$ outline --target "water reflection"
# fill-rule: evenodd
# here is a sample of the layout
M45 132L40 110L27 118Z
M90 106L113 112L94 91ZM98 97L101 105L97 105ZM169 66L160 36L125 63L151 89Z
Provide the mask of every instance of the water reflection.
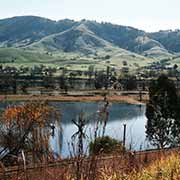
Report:
M62 130L59 125L59 127L55 129L55 136L50 139L50 144L55 154L61 154L61 156L65 157L69 156L69 149L68 144L71 140L71 136L77 131L77 127L72 124L72 119L76 119L82 110L85 114L85 117L87 121L86 132L88 136L85 143L85 146L88 146L89 143L93 138L95 126L95 122L98 109L99 109L103 106L103 102L50 102L54 107L61 112L61 124ZM130 147L134 150L146 149L148 145L145 139L145 125L147 120L145 116L145 105L140 106L138 105L132 105L123 103L110 103L109 110L108 108L109 113L109 117L106 129L105 135L108 135L121 141L123 136L123 124L127 124L126 147ZM1 112L7 106L16 104L24 102L9 102L7 103L1 103L0 108Z
M71 120L79 115L80 112L83 111L88 119L94 117L98 109L99 109L103 106L103 102L60 102L53 102L52 104L57 108L55 109L59 109L61 112L62 117L61 122L66 123L71 123ZM142 104L141 109L139 105L134 105L122 103L110 103L109 108L109 117L110 121L123 120L126 118L126 119L130 120L134 118L134 117L141 116L143 113L144 115L145 108Z
M123 134L123 123L127 124L127 136L126 146L131 148L135 150L143 149L147 149L147 143L145 140L145 126L146 122L145 111L145 106L134 105L118 103L111 103L109 107L109 119L106 128L106 132L105 134L115 138L121 141ZM79 113L83 111L87 120L88 120L86 132L89 138L86 139L85 146L87 146L89 142L93 139L94 129L94 122L96 113L99 108L103 105L102 102L97 103L93 102L85 103L87 102L70 102L72 103L66 102L58 102L54 103L54 101L52 104L61 111L61 120L62 124L63 132L61 139L57 140L56 136L51 142L53 148L56 153L60 153L64 157L69 156L69 151L68 142L70 142L72 134L77 131L76 127L72 124L71 120L78 117ZM58 141L62 141L62 146L61 150L57 149L56 144Z

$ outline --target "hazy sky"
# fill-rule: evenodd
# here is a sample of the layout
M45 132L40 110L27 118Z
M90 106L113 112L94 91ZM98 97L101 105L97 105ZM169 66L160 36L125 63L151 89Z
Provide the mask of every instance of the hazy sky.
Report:
M104 21L122 25L127 25L131 26L148 31L155 31L169 29L175 29L180 28L180 0L0 0L0 19L8 17L24 15L33 15L45 17L55 20L58 20L66 18L77 20L83 19L96 20L99 22Z

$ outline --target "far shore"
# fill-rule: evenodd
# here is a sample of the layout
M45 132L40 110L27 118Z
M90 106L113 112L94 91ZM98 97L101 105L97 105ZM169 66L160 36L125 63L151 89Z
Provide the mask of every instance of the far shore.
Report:
M89 96L79 96L55 95L35 95L0 95L0 100L1 102L6 101L24 101L45 100L51 101L68 102L92 102L103 101L104 99L104 97L99 95ZM106 96L107 100L110 102L116 102L132 104L144 104L146 103L148 99L148 95L143 95L142 100L142 101L139 100L139 96L137 95L113 95L109 96Z

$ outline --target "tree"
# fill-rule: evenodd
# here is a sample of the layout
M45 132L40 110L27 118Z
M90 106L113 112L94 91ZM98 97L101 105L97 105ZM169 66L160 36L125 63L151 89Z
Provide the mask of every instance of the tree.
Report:
M25 94L27 94L27 89L29 85L29 82L25 81L23 81L20 88L21 88L22 92Z
M174 64L173 68L175 71L178 67L178 65L176 64Z
M162 75L155 81L151 82L149 90L149 98L150 98L146 108L146 116L148 120L147 121L146 130L147 138L152 144L157 146L159 148L163 148L167 146L174 146L174 144L178 143L180 136L179 137L180 128L179 124L180 120L179 105L179 98L177 94L177 90L173 82L174 81L169 80L167 76L163 75Z
M15 74L5 73L7 74L3 74L0 79L0 91L6 94L6 93L11 92L11 93L16 94L17 90L17 82L16 78L17 80L17 75Z
M136 77L132 76L131 76L127 78L124 85L126 90L132 90L137 89L137 82Z
M112 72L110 71L112 70L108 65L106 68L106 71L101 71L95 72L95 82L94 80L95 84L95 88L98 89L105 88L107 90L108 88L111 84L111 80L113 80Z
M110 68L111 67L107 66L106 71L106 76L105 89L107 90L109 85L110 75Z
M15 161L10 158L13 157L17 157L19 153L23 150L31 152L33 156L33 160L37 159L41 161L44 157L48 157L50 154L49 141L50 135L54 134L55 123L58 121L58 115L54 108L48 105L47 102L42 102L36 101L32 102L22 105L17 105L7 108L4 112L2 116L0 130L0 146L4 148L0 152L0 157L1 161L8 160L8 163Z
M94 65L90 65L88 68L88 72L89 80L91 80L93 75L94 75Z
M64 75L61 75L59 78L59 85L60 89L65 89L66 85L66 83Z
M51 73L47 74L47 75L43 77L43 83L44 87L48 89L49 88L53 88L51 89L55 88L55 83L54 78L52 74L53 73Z
M107 77L104 73L100 71L101 72L96 73L95 79L94 84L95 82L95 87L96 89L100 89L106 86L106 81Z

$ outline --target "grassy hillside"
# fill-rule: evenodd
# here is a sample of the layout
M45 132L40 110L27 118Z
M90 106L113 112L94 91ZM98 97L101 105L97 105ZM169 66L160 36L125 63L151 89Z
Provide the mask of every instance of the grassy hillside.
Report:
M38 41L42 38L51 34L52 34L64 31L67 29L71 28L76 22L69 20L62 20L57 22L49 19L33 16L18 16L20 17L16 17L5 19L0 20L0 47L23 47L32 43Z
M66 19L59 21L53 21L49 19L39 17L31 16L19 16L21 17L16 17L0 20L0 47L22 47L24 48L35 43L49 51L60 50L67 52L73 52L75 51L81 53L95 53L95 49L100 47L104 48L108 44L134 52L142 54L146 51L150 50L157 47L161 48L164 51L167 47L168 52L174 53L178 51L179 43L179 32L164 33L160 32L151 34L141 30L132 27L117 25L109 23L98 23L94 21L83 20L78 22L71 20ZM155 51L149 56L155 56L156 57L160 54ZM150 54L146 53L147 57Z
M156 46L154 47L153 47L150 49L143 52L143 55L148 57L153 58L158 60L165 59L173 57L173 55L169 53L166 49Z
M73 52L82 53L86 55L89 54L95 54L99 47L100 48L110 48L114 45L112 45L108 42L100 38L94 34L94 33L87 29L87 27L82 24L80 24L80 25L64 32L58 34L54 34L44 38L40 41L31 45L30 48L37 49L42 49L48 51L54 51L59 50L63 52Z
M150 37L160 42L168 51L173 52L180 52L180 30L174 30L176 31L168 30L166 31L161 31L153 33L150 33L149 36Z
M42 54L37 52L33 52L28 50L23 49L11 48L0 48L0 62L3 63L12 63L16 64L21 63L21 64L28 63L42 63L40 62L47 63L52 63L55 59L56 58L49 56L51 55L46 54Z
M95 21L82 20L78 22L66 19L58 21L54 21L44 18L32 16L21 16L0 20L0 62L7 65L20 66L20 65L31 66L41 64L58 67L61 66L73 69L87 69L89 65L93 65L97 68L101 69L107 66L122 68L124 62L127 61L127 67L131 70L138 69L139 67L146 66L150 63L155 61L159 61L167 58L170 64L176 64L180 67L180 59L178 55L180 51L179 47L180 41L180 35L179 31L162 31L155 33L146 33L146 32L132 27L116 25L109 23L99 23Z
M119 69L123 67L123 62L127 60L127 66L130 70L133 69L133 70L146 65L149 63L154 61L154 60L122 49L115 47L108 48L110 47L103 49L101 49L97 50L95 54L92 54L86 55L74 52L75 53L68 53L60 51L46 52L48 51L41 50L37 51L37 50L22 49L16 48L0 48L0 63L1 63L8 66L8 65L17 67L22 65L25 66L31 66L43 64L47 66L62 67L66 67L67 69L76 70L87 70L90 65L94 65L95 69L104 69L108 66L112 67L119 68Z
M138 36L142 36L146 33L145 32L132 27L122 26L109 23L101 23L101 24L94 21L84 21L81 23L83 23L93 32L98 36L108 41L121 48L126 49L130 51L135 51L135 46L139 45L138 44L135 40Z

